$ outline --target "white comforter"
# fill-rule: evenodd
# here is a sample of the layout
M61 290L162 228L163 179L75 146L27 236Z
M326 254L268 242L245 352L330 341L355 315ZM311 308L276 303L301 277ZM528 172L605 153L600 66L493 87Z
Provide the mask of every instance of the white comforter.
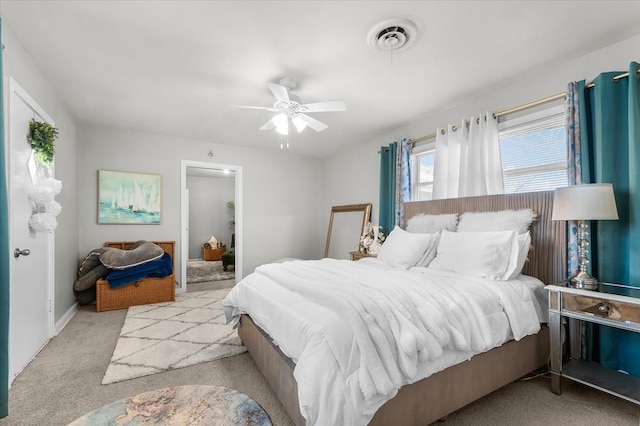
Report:
M250 314L255 323L266 331L285 353L297 363L294 372L298 385L300 408L309 425L364 425L372 418L378 408L397 393L399 388L499 345L512 338L518 340L539 330L541 306L537 306L534 290L543 286L541 282L530 278L507 281L495 281L437 272L422 268L402 272L375 260L353 262L340 260L324 259L319 261L297 261L264 265L235 286L223 302L229 321L237 321L241 312Z

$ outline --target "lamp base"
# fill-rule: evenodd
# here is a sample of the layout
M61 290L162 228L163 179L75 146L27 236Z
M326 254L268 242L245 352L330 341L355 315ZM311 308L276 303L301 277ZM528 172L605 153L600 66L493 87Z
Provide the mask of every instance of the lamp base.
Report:
M571 286L578 289L593 290L598 290L598 280L590 275L586 272L581 271L575 276L571 278L570 282Z

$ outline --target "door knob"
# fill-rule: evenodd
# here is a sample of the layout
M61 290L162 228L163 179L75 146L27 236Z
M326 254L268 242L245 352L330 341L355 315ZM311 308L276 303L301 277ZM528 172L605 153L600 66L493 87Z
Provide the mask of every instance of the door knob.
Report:
M30 255L30 251L29 249L25 249L19 250L21 249L17 248L14 251L14 257L17 258L21 255L26 256Z

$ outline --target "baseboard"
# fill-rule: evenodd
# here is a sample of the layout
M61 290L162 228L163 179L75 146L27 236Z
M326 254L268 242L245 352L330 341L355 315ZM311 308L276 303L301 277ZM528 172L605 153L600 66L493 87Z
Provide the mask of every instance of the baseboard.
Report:
M79 309L79 304L76 302L62 317L54 326L54 336L59 334L69 322Z

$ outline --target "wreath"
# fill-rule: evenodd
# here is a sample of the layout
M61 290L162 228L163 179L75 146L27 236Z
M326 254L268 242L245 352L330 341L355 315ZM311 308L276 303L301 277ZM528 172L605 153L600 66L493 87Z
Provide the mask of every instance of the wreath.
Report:
M55 139L58 135L58 129L46 122L31 120L29 121L30 131L28 138L32 148L34 149L36 161L44 164L49 165L53 162L55 151Z

